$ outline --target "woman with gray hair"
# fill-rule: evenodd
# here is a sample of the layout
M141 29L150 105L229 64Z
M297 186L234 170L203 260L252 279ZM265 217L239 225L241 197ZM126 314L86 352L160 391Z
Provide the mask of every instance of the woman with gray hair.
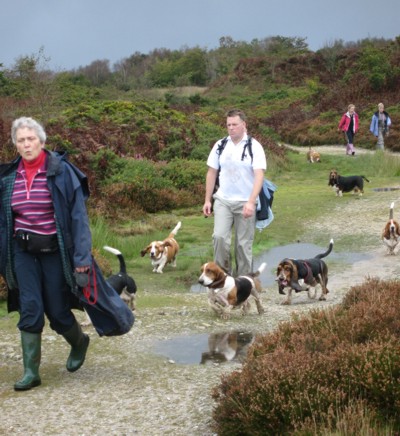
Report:
M67 371L73 372L79 369L84 362L89 342L89 336L83 333L71 309L72 295L68 286L65 274L66 250L71 251L72 270L79 273L87 271L91 264L91 236L85 202L89 194L77 176L79 170L66 161L65 157L59 154L45 149L46 134L42 126L32 118L22 117L15 120L12 125L11 136L19 157L9 164L2 165L0 173L0 273L5 277L9 291L9 311L18 309L20 315L18 325L20 331L23 357L24 375L14 386L15 391L28 390L41 384L39 369L41 353L41 337L45 322L45 314L50 322L50 327L65 338L72 348L66 364ZM82 181L85 177L82 173Z
M379 102L378 106L378 110L373 114L370 126L370 130L374 135L377 139L376 150L384 150L384 137L389 134L389 128L391 125L391 120L389 115L384 109L384 104Z

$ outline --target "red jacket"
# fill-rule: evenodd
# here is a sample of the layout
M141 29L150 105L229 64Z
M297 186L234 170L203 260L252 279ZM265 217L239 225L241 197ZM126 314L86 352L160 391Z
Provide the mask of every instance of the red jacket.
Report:
M338 128L344 132L348 131L350 123L351 118L349 112L346 112L342 117L339 123ZM359 126L359 119L358 115L355 111L353 114L353 133L357 133Z

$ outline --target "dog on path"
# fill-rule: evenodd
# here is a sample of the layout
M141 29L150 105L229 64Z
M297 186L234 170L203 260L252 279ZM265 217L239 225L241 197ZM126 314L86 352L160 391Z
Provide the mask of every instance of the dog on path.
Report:
M171 264L172 267L176 267L176 259L179 249L179 245L175 238L178 231L181 227L181 222L178 222L174 229L172 231L167 238L162 241L153 241L145 248L141 252L141 256L144 257L148 252L150 257L153 268L153 272L159 273L163 273L163 270L166 264Z

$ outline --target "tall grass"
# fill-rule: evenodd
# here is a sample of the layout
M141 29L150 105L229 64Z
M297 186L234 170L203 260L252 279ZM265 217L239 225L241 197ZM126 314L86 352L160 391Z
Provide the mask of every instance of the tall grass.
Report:
M289 152L285 160L269 157L266 176L278 186L273 205L275 218L271 225L260 233L256 232L253 250L255 256L273 247L301 240L306 233L308 242L325 245L330 236L325 233L309 232L310 223L317 222L319 216L332 213L338 205L356 201L350 194L340 199L336 198L328 184L328 173L334 167L343 175L362 174L371 180L371 184L365 183L365 198L372 199L379 194L371 189L399 185L398 178L400 171L400 156L381 152L359 155L353 157L345 156L343 146L343 155L322 155L322 164L309 164L306 160L304 153ZM195 282L201 264L211 259L213 254L212 245L213 217L205 219L201 211L202 205L188 209L176 210L167 214L150 214L139 220L119 222L108 222L100 215L92 219L91 224L94 246L99 254L105 256L116 269L118 265L116 257L102 250L103 245L111 245L123 252L130 270L145 287L149 287L156 293L160 284L148 279L153 275L148 257L141 258L140 252L151 240L163 240L175 226L178 220L182 221L182 227L177 235L177 239L181 247L176 270L169 268L172 274L165 274L163 278L166 287L170 285L183 292L190 288L189 284ZM359 241L350 237L345 241L352 250ZM346 246L334 245L337 250L345 250Z

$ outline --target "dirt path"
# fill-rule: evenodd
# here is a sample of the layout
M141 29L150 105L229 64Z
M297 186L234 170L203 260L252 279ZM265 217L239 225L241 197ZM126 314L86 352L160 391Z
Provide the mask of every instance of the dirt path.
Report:
M257 315L254 308L249 316L243 318L235 314L229 321L218 320L208 311L205 294L188 293L184 298L184 306L141 310L136 315L136 322L130 334L115 338L100 338L90 327L91 344L85 365L76 373L70 374L63 368L69 350L65 342L47 328L43 337L43 352L41 370L43 385L26 393L14 393L11 385L21 374L21 359L18 333L8 327L16 324L16 317L0 319L0 410L0 435L20 434L37 435L196 435L209 436L213 434L210 425L213 404L210 391L220 380L221 375L240 367L240 362L233 360L227 363L181 364L174 362L170 357L154 354L156 342L178 337L189 339L203 335L213 338L222 338L211 334L234 333L240 331L259 333L270 331L282 321L289 320L292 315L319 308L327 308L340 302L350 286L362 283L367 276L388 279L400 276L399 256L388 256L379 238L390 202L399 200L400 190L364 196L362 200L346 203L338 201L334 220L327 216L309 224L310 231L322 231L328 225L330 234L348 235L353 238L360 237L360 252L367 253L369 257L349 265L339 262L330 265L329 293L327 302L308 300L304 292L296 295L291 306L281 306L282 298L274 287L267 288L263 296L266 313L262 316ZM174 291L164 290L161 295L172 296ZM235 341L231 346L239 351L240 343ZM348 216L358 225L348 226ZM143 289L142 298L148 294Z

